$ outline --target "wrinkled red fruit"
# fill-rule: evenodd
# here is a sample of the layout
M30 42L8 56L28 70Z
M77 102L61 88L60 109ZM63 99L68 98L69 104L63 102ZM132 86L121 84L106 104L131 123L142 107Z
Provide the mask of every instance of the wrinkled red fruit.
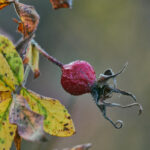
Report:
M79 95L91 92L91 87L94 83L96 80L96 76L95 72L93 68L88 62L84 61L77 60L77 61L72 62L63 66L62 69L61 83L64 89L69 93L73 95Z

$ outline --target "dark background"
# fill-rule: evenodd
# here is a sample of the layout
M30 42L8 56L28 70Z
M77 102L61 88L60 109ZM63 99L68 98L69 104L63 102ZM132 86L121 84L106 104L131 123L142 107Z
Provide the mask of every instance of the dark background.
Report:
M132 109L130 108L125 110L117 109L109 109L109 114L114 121L120 119L124 121L124 127L119 130L114 129L112 125L104 119L89 94L75 97L70 95L63 90L60 84L60 80L61 72L59 68L51 63L41 56L40 66L41 76L34 81L32 73L28 81L27 87L43 95L59 99L69 110L72 116L77 132L74 136L66 138L49 137L49 142L45 143L31 143L24 140L22 144L22 150L51 150L56 149L61 150L62 148L74 146L74 145L84 143L91 142L93 146L92 150L148 150L150 146L150 121L149 117L150 111L150 49L150 0L74 0L73 9L63 9L55 11L53 10L49 0L25 0L20 2L34 5L41 18L36 34L36 39L46 51L64 63L68 63L78 59L88 61L95 69L97 76L106 69L111 67L116 72L120 70L127 61L129 64L127 69L122 75L118 77L118 87L127 91L133 92L136 96L139 102L143 105L144 109L143 115L139 117L137 114L137 109ZM21 37L19 33L16 32L16 23L12 22L12 18L17 18L12 5L0 11L0 32L9 36L15 42ZM118 102L124 104L131 102L130 98L122 96L114 95L111 101ZM15 150L14 145L11 150Z

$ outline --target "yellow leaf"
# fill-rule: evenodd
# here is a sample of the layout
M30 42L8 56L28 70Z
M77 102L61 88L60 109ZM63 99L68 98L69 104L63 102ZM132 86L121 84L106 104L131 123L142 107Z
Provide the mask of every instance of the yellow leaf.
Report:
M23 88L21 92L21 93L25 98L30 106L31 110L40 114L44 116L45 117L44 124L44 131L48 133L55 136L65 137L73 135L75 133L75 129L71 118L70 115L67 110L58 100L51 98L41 96L35 93L24 88Z
M8 91L4 92L0 91L0 103L1 103L6 100L12 97L11 92Z
M0 91L10 91L15 90L15 87L21 84L23 80L24 70L24 69L23 65L22 60L19 55L15 49L15 48L12 42L5 37L1 35L0 36Z
M9 5L13 2L15 1L13 0L0 0L0 9L1 9Z
M11 101L11 93L9 92L0 92L0 150L6 149L4 150L10 150L10 148L12 144L12 142L14 138L16 130L16 126L9 123L9 107L11 103L12 99Z

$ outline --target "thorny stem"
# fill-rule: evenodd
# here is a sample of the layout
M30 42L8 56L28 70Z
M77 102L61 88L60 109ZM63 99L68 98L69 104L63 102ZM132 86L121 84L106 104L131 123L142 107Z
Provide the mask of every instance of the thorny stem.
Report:
M52 56L48 54L45 50L42 49L38 43L34 40L32 40L32 44L36 46L36 47L42 55L48 59L50 61L61 68L63 67L63 64Z

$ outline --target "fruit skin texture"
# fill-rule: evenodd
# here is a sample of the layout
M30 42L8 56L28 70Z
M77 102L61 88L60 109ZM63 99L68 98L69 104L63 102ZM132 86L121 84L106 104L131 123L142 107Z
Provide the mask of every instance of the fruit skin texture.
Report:
M62 70L61 83L64 89L69 93L73 95L79 95L91 92L91 86L95 83L96 79L96 75L94 70L92 66L87 62L85 61L77 60L75 61L65 65L63 65Z

